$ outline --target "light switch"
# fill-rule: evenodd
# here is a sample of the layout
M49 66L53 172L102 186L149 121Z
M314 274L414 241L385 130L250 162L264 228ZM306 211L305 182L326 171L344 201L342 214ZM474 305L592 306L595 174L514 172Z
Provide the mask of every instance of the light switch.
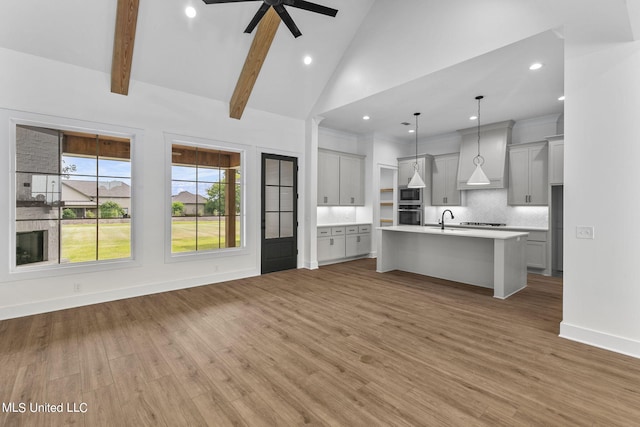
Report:
M577 226L576 229L576 237L579 239L594 239L594 227L592 226Z

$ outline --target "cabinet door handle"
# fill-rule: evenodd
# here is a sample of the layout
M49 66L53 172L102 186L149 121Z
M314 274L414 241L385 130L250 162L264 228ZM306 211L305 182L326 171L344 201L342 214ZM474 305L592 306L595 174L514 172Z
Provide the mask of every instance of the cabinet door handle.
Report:
M353 197L351 197L351 203L354 204L355 202L355 198Z
M326 196L324 196L324 203L327 203L328 201L328 197Z
M361 241L361 237L359 236L357 236L357 243L360 243Z

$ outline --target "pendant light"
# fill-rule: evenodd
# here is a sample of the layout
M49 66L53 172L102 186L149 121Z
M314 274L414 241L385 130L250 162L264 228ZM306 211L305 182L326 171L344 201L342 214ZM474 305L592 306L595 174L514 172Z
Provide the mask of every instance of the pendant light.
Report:
M409 188L425 188L426 186L423 180L420 176L419 172L418 155L418 116L422 113L416 112L414 115L416 119L415 135L416 147L416 154L414 166L414 174L407 186Z
M473 160L474 165L476 166L474 171L467 182L467 185L486 185L490 184L490 180L488 179L481 166L484 164L484 158L480 154L480 102L483 98L483 96L478 96L475 98L478 102L477 125L478 130L477 135L477 149L478 147L477 156Z

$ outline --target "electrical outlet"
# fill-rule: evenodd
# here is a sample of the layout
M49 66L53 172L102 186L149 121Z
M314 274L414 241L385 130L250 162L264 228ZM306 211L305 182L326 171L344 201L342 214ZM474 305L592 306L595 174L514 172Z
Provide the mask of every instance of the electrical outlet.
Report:
M594 227L592 226L577 226L576 229L576 237L579 239L594 239Z
M81 292L81 284L79 283L74 283L73 286L73 291L78 293Z

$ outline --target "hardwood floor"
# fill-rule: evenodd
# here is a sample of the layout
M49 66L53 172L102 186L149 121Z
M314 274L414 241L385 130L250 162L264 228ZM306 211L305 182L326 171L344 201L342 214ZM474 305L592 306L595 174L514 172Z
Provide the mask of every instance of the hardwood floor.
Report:
M315 271L296 270L0 322L0 402L27 403L26 412L0 412L0 425L161 426L206 425L215 426L334 425L349 426L520 425L586 425L627 426L640 424L640 360L557 338L562 306L561 279L530 275L528 288L504 301L493 299L490 290L399 272L376 274L374 259L327 266ZM30 413L29 402L86 405L86 413Z

